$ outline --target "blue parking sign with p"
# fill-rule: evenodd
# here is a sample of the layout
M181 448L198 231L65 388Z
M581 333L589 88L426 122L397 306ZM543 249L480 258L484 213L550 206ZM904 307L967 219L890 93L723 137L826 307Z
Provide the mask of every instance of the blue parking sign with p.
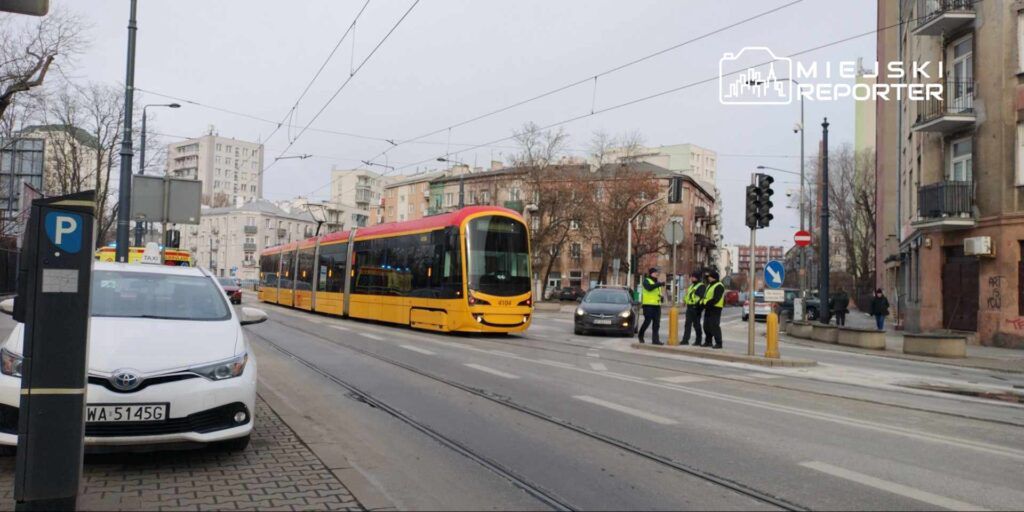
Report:
M80 215L68 212L50 212L45 215L44 224L45 231L51 243L59 249L68 253L78 253L81 249L82 245L83 219Z

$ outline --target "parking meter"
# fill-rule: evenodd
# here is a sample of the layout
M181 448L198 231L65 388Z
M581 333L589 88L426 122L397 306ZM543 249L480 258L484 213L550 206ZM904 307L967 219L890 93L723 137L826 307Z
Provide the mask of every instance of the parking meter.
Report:
M63 196L33 200L25 231L14 318L24 324L23 359L15 485L16 510L71 510L75 508L83 462L84 438L84 411L86 398L90 284L93 266L95 193L90 191Z

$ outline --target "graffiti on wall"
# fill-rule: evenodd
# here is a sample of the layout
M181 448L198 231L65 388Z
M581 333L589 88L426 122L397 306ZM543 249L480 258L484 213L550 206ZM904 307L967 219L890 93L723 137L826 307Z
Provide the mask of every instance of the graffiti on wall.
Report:
M987 307L993 310L997 310L1001 309L1002 303L1002 285L1004 281L1004 276L999 275L993 276L988 279L988 285L989 291L987 299Z

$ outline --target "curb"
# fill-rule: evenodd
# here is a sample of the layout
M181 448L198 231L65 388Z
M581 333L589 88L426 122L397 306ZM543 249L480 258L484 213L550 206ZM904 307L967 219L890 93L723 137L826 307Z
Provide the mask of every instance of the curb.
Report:
M718 350L692 347L676 346L663 346L634 343L630 346L635 349L676 354L691 357L750 364L768 367L808 367L817 365L817 361L806 359L772 359L759 356L751 356L725 352Z

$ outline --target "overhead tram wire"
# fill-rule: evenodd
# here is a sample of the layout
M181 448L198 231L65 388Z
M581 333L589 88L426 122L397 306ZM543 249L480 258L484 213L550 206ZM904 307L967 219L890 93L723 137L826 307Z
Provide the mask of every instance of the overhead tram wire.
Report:
M415 0L405 12L395 23L391 28L369 53L350 74L348 78L344 81L304 127L300 131L294 139L290 140L284 152L281 153L280 157L295 144L310 127L322 114L381 47L420 2L420 0ZM261 169L258 175L261 176L273 167L277 161L276 159L267 166Z
M640 57L608 69L528 98L436 130L405 140L403 144L448 131L498 114L558 93L588 83L595 82L600 77L614 73L677 49L699 41L774 13L802 2L804 0L793 0L793 1L759 13L668 47ZM391 151L396 145L386 149L369 160L374 161L385 153Z
M362 7L358 12L353 20L316 72L306 85L302 92L287 113L268 136L263 140L270 140L291 116L293 116L299 104L326 67L349 34L353 32L357 22L370 3L370 0L366 0Z
M547 130L565 124L657 98L711 82L726 76L730 76L741 73L750 67L757 67L767 65L777 61L777 59L772 59L747 67L685 84L615 105L572 117L540 127L539 130ZM904 20L894 24L860 33L802 50L784 57L791 58L848 42L856 39L888 30L923 19L925 15L920 17ZM464 152L486 147L515 138L514 134L461 150ZM437 156L397 167L393 171L383 173L384 176L412 167L435 161ZM307 194L311 195L331 185L332 180ZM976 3L983 0L975 0Z

